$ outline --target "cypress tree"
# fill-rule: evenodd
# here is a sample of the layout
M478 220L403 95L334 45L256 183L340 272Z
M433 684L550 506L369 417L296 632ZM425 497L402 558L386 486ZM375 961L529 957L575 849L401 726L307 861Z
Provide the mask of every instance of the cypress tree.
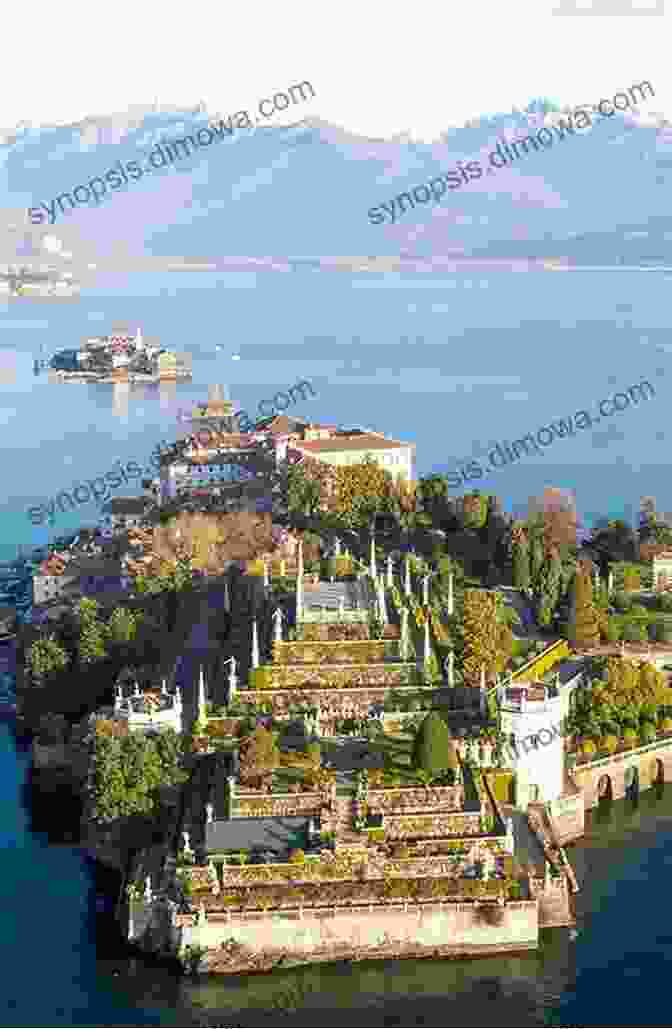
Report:
M416 735L413 750L413 764L417 769L422 770L433 776L437 776L446 769L455 767L457 763L453 746L447 725L437 712L431 712L422 722Z
M570 624L572 641L575 646L588 647L596 646L600 640L598 620L593 600L593 591L589 567L582 563L577 569L572 592L572 610Z
M529 551L526 540L523 538L514 542L512 547L513 567L513 585L518 588L528 590L530 583Z

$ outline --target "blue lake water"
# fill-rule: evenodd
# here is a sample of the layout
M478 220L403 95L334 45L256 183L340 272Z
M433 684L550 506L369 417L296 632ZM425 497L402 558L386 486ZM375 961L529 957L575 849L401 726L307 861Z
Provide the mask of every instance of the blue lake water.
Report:
M317 395L291 410L324 423L362 424L417 444L417 473L447 469L499 440L518 438L566 414L596 407L599 400L645 378L655 385L656 397L574 436L472 485L498 492L508 510L521 509L548 485L576 489L579 509L588 521L599 513L635 518L641 494L655 494L662 510L672 510L669 445L666 439L669 276L662 273L586 271L381 277L339 273L138 275L105 279L75 302L13 301L0 308L0 452L3 474L0 501L0 560L13 557L18 544L37 545L99 517L95 503L55 517L54 527L32 525L25 509L112 468L115 460L146 462L155 443L176 436L178 409L207 395L208 383L227 382L236 405L254 415L259 402L301 379L310 379ZM268 1006L281 991L301 987L315 1008L342 1009L345 1021L357 1016L352 1006L387 996L390 1013L407 997L432 1011L427 1024L448 1024L447 1004L459 1024L666 1025L669 1020L663 963L672 954L665 902L672 822L672 796L644 794L638 809L616 803L609 821L591 820L588 838L573 854L581 882L579 936L574 944L563 930L547 934L540 955L478 962L401 962L295 971L215 983L178 983L165 971L96 952L91 870L78 849L54 845L32 831L22 787L28 760L0 725L0 804L3 996L6 1025L106 1025L181 1024L175 1006L199 1002L209 1008ZM33 359L122 324L137 325L168 348L193 354L193 384L135 388L52 383L33 373Z
M17 543L42 544L50 534L48 524L32 525L26 509L111 470L116 459L135 460L144 470L156 442L176 436L178 409L206 395L209 382L227 382L236 405L256 416L259 403L303 378L312 382L316 395L290 409L311 419L340 424L362 424L415 444L418 475L468 462L500 441L511 441L578 410L596 411L598 401L646 378L656 395L566 439L555 439L548 449L468 485L499 492L508 509L523 507L548 484L576 489L579 507L589 519L600 512L635 516L642 493L657 493L662 510L672 509L672 484L664 471L668 458L665 422L669 369L667 298L670 276L662 272L586 271L544 272L395 276L303 272L246 274L200 273L106 277L75 302L15 300L0 307L0 417L3 477L0 498L0 558L12 556ZM106 332L118 323L139 326L169 349L190 351L193 358L193 383L153 386L58 384L33 374L33 357L78 344L83 337ZM98 505L91 501L74 512L55 512L54 531L58 533L98 517Z

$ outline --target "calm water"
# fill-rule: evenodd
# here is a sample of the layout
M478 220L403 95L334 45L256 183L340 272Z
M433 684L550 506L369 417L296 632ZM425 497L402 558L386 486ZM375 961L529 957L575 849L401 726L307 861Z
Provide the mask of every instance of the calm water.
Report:
M589 518L599 511L635 516L641 494L657 493L662 510L672 510L672 482L665 473L669 452L665 415L669 390L669 276L662 272L584 271L567 273L501 272L440 275L361 275L342 273L229 273L148 274L102 279L76 303L26 301L0 304L0 421L3 477L0 486L0 559L13 556L17 543L44 544L50 530L31 524L26 509L112 469L117 458L145 466L158 440L175 438L177 410L206 395L209 382L229 383L232 399L252 416L260 403L301 379L310 379L316 394L290 411L326 423L369 425L417 445L417 471L424 475L476 456L496 442L514 439L583 408L595 413L598 401L647 378L657 395L567 439L557 439L546 449L473 484L498 491L509 511L550 485L576 489L580 510ZM78 344L83 337L109 331L118 323L139 326L169 349L190 351L193 359L193 383L153 386L58 384L33 374L33 357ZM73 512L56 514L54 532L61 533L99 515L92 501Z

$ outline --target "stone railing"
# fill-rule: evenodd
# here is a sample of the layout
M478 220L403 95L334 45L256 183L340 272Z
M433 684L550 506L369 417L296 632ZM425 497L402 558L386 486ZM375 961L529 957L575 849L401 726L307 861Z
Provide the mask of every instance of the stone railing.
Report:
M415 663L362 664L341 665L265 666L251 670L251 689L280 689L292 687L298 689L340 689L365 688L370 685L378 685L389 689L405 685L416 685L421 682Z
M364 623L368 624L369 614L367 610L357 609L346 610L340 613L336 610L325 608L305 608L302 610L301 623L316 623L335 624L342 623L346 624L357 623Z
M306 883L302 887L260 886L241 898L235 893L203 896L203 904L209 918L228 917L229 912L240 918L239 912L251 919L267 917L266 912L315 909L340 910L387 908L411 909L421 907L426 910L444 903L459 904L469 900L473 902L504 900L507 907L537 907L536 902L507 902L508 885L505 880L478 881L428 877L424 880L398 879L390 889L382 880L370 880L366 882L333 883L331 888L342 886L341 895L332 900L324 894L330 889L327 884L317 889L316 884ZM175 914L176 926L193 926L196 914L183 915ZM418 897L418 886L422 892Z
M370 632L368 623L339 620L341 621L311 622L300 624L296 629L296 642L318 642L360 640L370 640Z
M586 759L576 761L576 754L569 754L567 758L574 758L575 763L570 765L572 771L579 772L590 771L625 761L630 758L639 756L652 751L666 750L672 747L672 736L667 736L636 748L620 751L606 757L600 757L594 760Z
M275 666L310 665L362 665L374 663L382 663L386 657L398 657L398 647L388 642L373 640L357 640L345 641L332 641L273 642L273 658Z
M348 882L353 878L352 862L337 859L334 860L307 860L302 864L286 863L277 863L265 865L253 865L241 867L227 864L218 865L218 877L223 888L265 885L291 886L299 883L340 882Z
M442 813L462 811L464 804L464 786L450 786L448 787L420 787L379 789L369 788L367 796L369 813L384 813L385 815L418 813L423 814L429 810Z
M480 815L471 813L455 814L433 814L427 815L386 815L384 821L385 836L387 840L398 840L416 837L437 837L475 835L481 833Z
M279 817L313 815L319 814L323 806L330 806L330 793L317 791L312 793L284 794L248 794L236 792L232 810L232 818L273 817Z

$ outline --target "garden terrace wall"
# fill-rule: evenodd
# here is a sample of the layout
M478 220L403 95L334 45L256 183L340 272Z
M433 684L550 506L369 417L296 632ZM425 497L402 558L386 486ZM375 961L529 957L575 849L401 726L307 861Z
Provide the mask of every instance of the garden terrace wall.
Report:
M370 634L369 623L356 622L326 623L318 622L300 624L296 628L296 642L320 642L358 640L370 640Z
M369 813L382 813L386 815L392 815L396 813L417 813L425 814L430 810L437 813L462 811L464 807L464 786L418 788L401 788L379 789L369 788L367 795Z
M291 794L247 794L236 791L232 806L232 818L283 817L298 815L319 815L323 807L329 806L331 802L330 792L318 792Z
M404 663L385 662L377 664L311 664L284 666L275 665L259 667L250 671L249 686L241 690L247 694L247 689L258 689L266 691L291 687L298 689L327 689L339 688L343 689L362 688L370 684L390 689L405 685L420 684L422 680L415 663L408 662Z
M405 903L437 902L448 903L483 900L493 901L508 894L507 880L491 880L487 882L450 876L442 878L432 876L420 877L397 876L386 879L381 878L357 879L351 874L349 879L333 879L310 882L297 879L279 884L257 882L243 886L228 885L217 895L204 890L194 898L196 909L202 905L208 914L223 914L227 912L327 908L335 907L345 909L356 905L367 904L383 906Z
M333 664L338 665L360 665L383 662L386 658L399 660L399 646L395 641L365 640L354 640L282 642L273 641L273 663L280 666Z
M267 690L244 690L244 698L246 702L262 703L271 700L274 715L279 717L300 699L301 703L319 707L321 712L334 718L359 717L368 717L370 706L376 703L380 704L385 701L389 687L359 687L332 689L299 688ZM410 696L417 696L417 686L397 688L407 690Z
M537 949L539 936L538 907L536 901L506 903L498 925L483 919L482 908L472 904L393 905L349 910L332 909L319 912L284 912L272 917L247 914L213 919L203 926L195 927L184 924L184 916L177 916L174 940L177 945L197 945L207 948L206 967L217 970L217 950L230 939L245 948L251 968L259 956L271 958L266 967L283 956L308 962L350 959L364 959L368 956L413 957L428 955L465 956Z
M481 833L480 814L439 814L433 813L429 815L385 815L384 822L385 836L388 841L407 839L418 837L438 837L476 835Z

